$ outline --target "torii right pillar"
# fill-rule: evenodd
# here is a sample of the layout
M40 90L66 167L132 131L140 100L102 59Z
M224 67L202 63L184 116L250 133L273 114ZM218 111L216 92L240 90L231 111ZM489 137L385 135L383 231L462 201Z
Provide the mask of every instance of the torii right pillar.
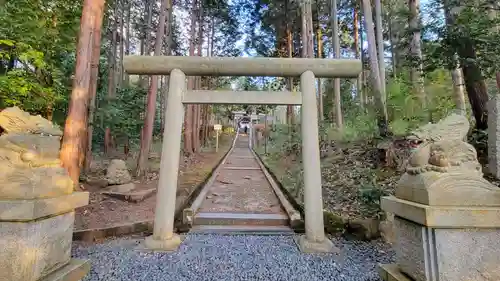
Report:
M321 173L318 136L318 118L318 111L316 94L315 89L315 74L311 71L305 71L301 76L302 103L301 114L302 152L302 159L304 170L304 194L305 224L306 232L305 236L300 236L298 244L300 250L305 253L326 253L333 252L337 250L329 239L326 238L324 230L323 207Z

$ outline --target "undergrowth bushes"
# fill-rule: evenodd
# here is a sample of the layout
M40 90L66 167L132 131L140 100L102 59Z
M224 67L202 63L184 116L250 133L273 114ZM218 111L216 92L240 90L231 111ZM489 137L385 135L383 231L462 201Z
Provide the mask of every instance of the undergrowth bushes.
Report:
M397 170L372 164L377 152L377 143L388 141L379 139L375 113L372 104L368 103L362 108L354 96L347 96L343 95L343 126L342 130L337 129L331 121L331 108L325 108L325 122L319 123L319 133L320 149L331 149L332 157L327 157L322 160L323 178L324 188L338 188L338 183L328 183L329 180L337 181L341 178L352 177L351 181L345 181L348 186L342 188L351 189L349 196L355 194L353 199L361 204L358 208L367 216L380 216L379 201L380 197L391 192L400 174ZM390 129L395 137L404 136L412 130L428 122L436 122L450 113L455 107L452 94L452 82L448 73L442 70L438 70L427 74L425 82L425 89L427 96L427 106L425 110L421 109L420 102L412 92L411 88L405 77L391 78L387 86L387 106L390 123ZM302 193L303 177L301 159L301 144L300 123L292 126L275 124L271 126L266 145L262 145L256 148L259 153L276 166L284 165L285 171L281 172L281 181L298 201L302 201ZM484 145L486 141L484 133L477 132L469 139L473 142ZM349 161L335 156L341 154L345 157L360 158ZM326 89L325 99L331 99L331 89ZM368 152L360 156L354 149L360 149ZM359 176L348 174L360 172ZM370 90L366 89L368 95L370 97ZM332 165L336 160L338 165ZM299 115L295 120L300 121Z

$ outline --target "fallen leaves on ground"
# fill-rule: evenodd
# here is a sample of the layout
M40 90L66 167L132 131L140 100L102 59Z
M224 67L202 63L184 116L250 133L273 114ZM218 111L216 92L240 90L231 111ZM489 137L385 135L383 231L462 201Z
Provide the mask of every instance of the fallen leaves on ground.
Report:
M321 160L324 209L339 216L350 219L379 217L381 213L379 203L380 195L392 194L396 184L402 173L393 167L382 167L379 158L379 150L373 142L366 141L343 144L333 143L328 156ZM300 158L296 155L271 155L265 158L269 166L281 182L295 198L298 202L302 202L303 194L302 168Z

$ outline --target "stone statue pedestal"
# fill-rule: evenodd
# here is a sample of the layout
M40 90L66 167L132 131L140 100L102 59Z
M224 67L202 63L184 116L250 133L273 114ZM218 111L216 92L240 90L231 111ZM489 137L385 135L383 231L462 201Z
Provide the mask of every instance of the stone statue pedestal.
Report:
M458 281L481 280L500 280L500 232L500 207L484 207L432 206L416 203L391 196L382 198L382 207L385 211L395 213L394 228L396 240L395 245L397 265L382 265L380 269L382 279L386 281Z
M0 199L0 280L19 281L81 280L88 273L90 266L89 261L70 259L74 220L74 209L88 204L89 196L88 192L77 192L53 198L23 200L12 200Z
M468 119L461 115L453 114L435 124L428 124L415 131L407 138L416 148L409 159L405 174L401 178L397 185L395 196L381 198L381 206L383 210L395 215L393 228L395 240L394 247L396 251L396 265L380 265L380 275L384 281L483 281L500 280L500 189L484 179L481 166L478 161L475 147L463 141L469 129Z
M71 260L71 247L75 214L74 209L89 204L89 192L73 192L74 185L66 170L61 164L59 158L60 142L63 132L49 121L39 116L32 116L17 107L12 107L0 111L0 281L66 281L81 280L90 269L89 261Z

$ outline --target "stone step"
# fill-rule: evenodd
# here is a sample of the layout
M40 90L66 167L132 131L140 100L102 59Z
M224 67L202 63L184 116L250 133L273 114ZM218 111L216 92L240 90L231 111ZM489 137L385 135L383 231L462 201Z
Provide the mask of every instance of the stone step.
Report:
M286 226L275 226L235 225L197 225L192 227L189 233L200 234L230 234L235 235L235 234L258 235L293 235L294 231L290 227Z
M281 214L266 214L244 213L210 213L206 212L196 214L194 220L194 225L248 225L257 226L255 225L264 226L289 226L289 219L287 215Z
M259 167L245 167L229 166L224 166L223 169L226 170L261 170L261 168Z

